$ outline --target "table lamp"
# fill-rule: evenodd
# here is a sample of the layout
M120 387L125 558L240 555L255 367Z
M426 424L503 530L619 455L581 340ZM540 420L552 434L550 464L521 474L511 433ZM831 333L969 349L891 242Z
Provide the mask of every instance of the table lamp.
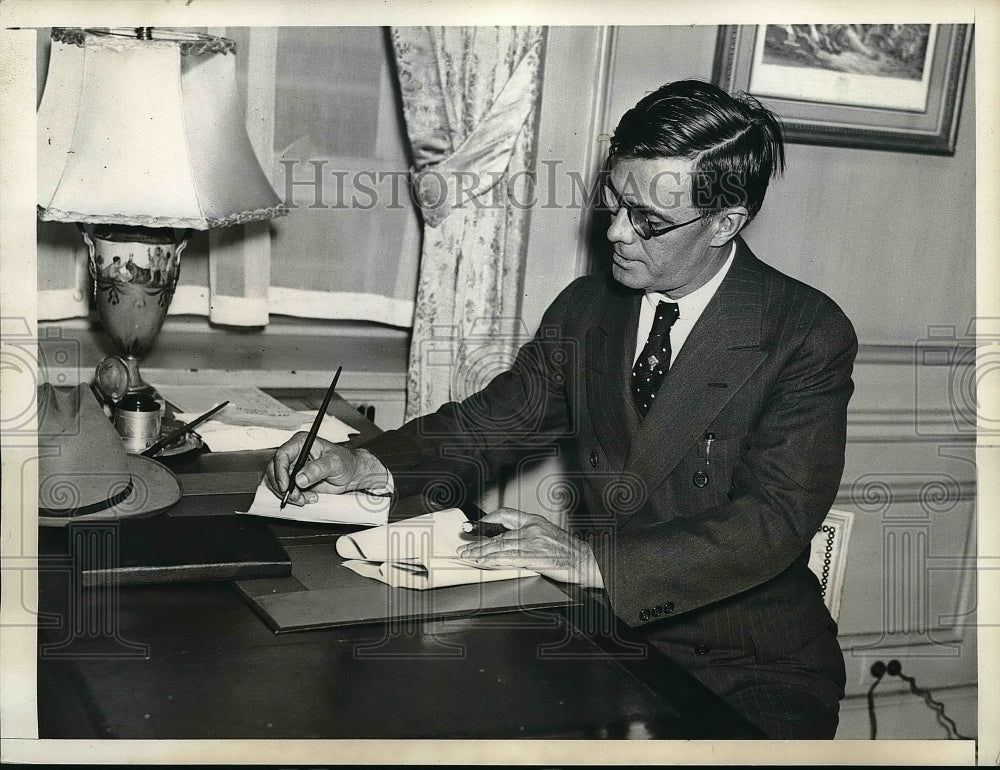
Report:
M89 250L89 271L99 317L121 356L105 358L98 366L97 384L120 408L127 399L131 411L147 410L153 391L139 373L138 358L151 346L163 323L179 277L180 256L192 231L246 223L287 213L258 162L245 128L237 97L234 41L192 32L143 27L98 29L54 28L48 76L37 116L38 210L41 220L77 223ZM143 442L134 436L115 419L130 451L143 451ZM147 425L147 444L156 439Z

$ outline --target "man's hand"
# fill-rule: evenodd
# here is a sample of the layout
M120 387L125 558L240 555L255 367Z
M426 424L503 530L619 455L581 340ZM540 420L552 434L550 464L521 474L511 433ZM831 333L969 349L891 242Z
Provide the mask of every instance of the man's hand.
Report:
M602 576L591 548L583 541L556 526L540 515L525 513L511 508L501 508L483 517L481 521L501 524L509 530L496 537L462 547L458 552L460 558L474 560L493 567L521 567L531 569L555 580L590 587L604 588Z
M365 449L355 449L332 443L317 436L310 452L310 458L296 477L296 488L289 497L288 502L299 506L318 501L318 493L341 493L360 490L384 491L389 479L388 471L377 458ZM289 483L289 476L307 436L306 432L298 432L277 450L266 467L265 476L267 486L278 498L283 497Z

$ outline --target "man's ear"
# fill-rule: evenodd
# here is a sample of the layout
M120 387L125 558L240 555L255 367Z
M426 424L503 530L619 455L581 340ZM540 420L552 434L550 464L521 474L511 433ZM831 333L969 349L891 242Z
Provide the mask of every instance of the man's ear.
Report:
M736 236L749 220L749 212L745 207L740 206L727 209L714 216L714 220L716 229L711 242L711 246L718 247L726 245Z

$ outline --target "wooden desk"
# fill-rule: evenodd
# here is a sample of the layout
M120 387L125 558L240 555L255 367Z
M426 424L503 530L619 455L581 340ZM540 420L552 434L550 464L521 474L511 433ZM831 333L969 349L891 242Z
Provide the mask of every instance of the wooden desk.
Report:
M633 644L626 629L607 631L613 618L600 601L564 610L524 611L441 621L370 625L273 635L229 582L120 587L112 592L77 589L64 566L43 557L40 572L38 699L39 736L45 738L710 738L757 737L756 730L657 650ZM225 512L248 502L268 451L201 456L177 467L186 496L169 515L186 515L215 495ZM341 400L330 411L369 435L375 429ZM207 491L203 481L213 475L238 486ZM93 628L96 617L102 633L81 635L78 628Z

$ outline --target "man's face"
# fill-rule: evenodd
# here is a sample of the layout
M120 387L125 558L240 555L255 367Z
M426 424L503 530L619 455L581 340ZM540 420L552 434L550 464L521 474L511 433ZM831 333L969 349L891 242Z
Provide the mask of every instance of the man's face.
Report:
M606 233L613 250L613 278L629 288L663 292L676 300L705 284L720 269L730 250L724 247L730 238L719 239L716 217L708 217L647 240L642 239L630 223L627 207L637 208L645 213L654 231L697 218L701 214L692 204L691 184L695 161L677 158L643 159L618 158L614 160L610 169L611 184L623 203Z

